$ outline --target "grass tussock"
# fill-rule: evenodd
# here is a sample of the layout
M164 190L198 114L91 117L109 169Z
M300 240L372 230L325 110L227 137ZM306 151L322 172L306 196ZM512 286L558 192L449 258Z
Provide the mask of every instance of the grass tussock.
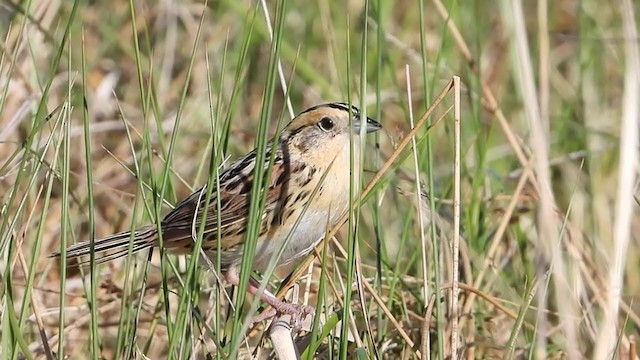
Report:
M280 291L288 300L317 306L317 317L302 324L293 337L303 357L334 358L635 358L635 335L640 325L636 297L640 293L637 171L640 67L635 3L621 0L619 8L594 1L523 2L388 1L310 2L298 1L115 1L103 2L11 0L0 3L0 354L1 358L266 358L274 354L265 325L249 326L261 303L218 282L215 258L209 266L199 266L197 257L162 256L156 251L79 269L47 256L69 244L157 222L175 203L206 183L215 191L215 178L227 162L268 141L294 114L323 101L351 101L384 125L384 131L367 140L361 207L356 201L345 225L327 232L334 236L306 260L264 275L273 290L287 277ZM259 205L250 211L259 219Z

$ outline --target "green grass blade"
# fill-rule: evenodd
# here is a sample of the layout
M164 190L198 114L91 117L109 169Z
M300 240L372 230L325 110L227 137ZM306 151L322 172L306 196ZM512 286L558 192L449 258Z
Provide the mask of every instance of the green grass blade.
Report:
M234 321L232 333L231 352L229 356L233 357L239 349L240 341L243 337L240 332L248 321L242 321L242 315L239 310L243 306L248 282L253 270L252 263L260 230L263 210L267 192L262 190L265 185L269 183L271 167L265 170L262 166L256 166L254 172L251 196L242 262L240 272L240 281L235 306L237 310L234 316ZM268 139L268 125L271 119L273 101L277 79L277 65L280 52L286 6L287 0L281 0L277 2L274 24L274 35L271 45L269 61L264 89L263 99L260 120L256 136L256 164L262 164L266 162L266 151Z

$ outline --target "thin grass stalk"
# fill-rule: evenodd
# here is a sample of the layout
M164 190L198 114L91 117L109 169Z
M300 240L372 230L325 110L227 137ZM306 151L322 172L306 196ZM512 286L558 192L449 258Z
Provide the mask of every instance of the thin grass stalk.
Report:
M6 349L14 352L14 358L16 358L20 350L24 356L29 360L33 359L25 339L22 334L21 330L18 325L18 321L14 306L14 296L9 282L9 289L5 295L6 313L5 317L9 320L3 319L8 328L5 336L13 341L12 345ZM10 282L12 276L9 276L6 281ZM11 270L8 269L9 275L11 275ZM9 255L13 255L13 251L11 251Z
M609 260L610 268L607 275L608 281L603 317L595 348L595 358L609 358L618 356L618 343L622 330L618 325L620 304L622 300L627 251L630 244L634 210L634 199L630 194L634 194L637 178L639 136L638 131L638 120L640 116L640 106L638 102L640 95L640 50L637 43L638 34L633 3L627 0L622 0L621 14L623 22L625 63L624 88L622 103L622 117L620 129L620 141L619 150L620 158L613 233L613 248L610 253Z
M383 12L381 0L374 0L374 10L376 18L376 55L375 86L375 95L376 99L375 110L375 118L382 121L382 98L381 93L382 89L382 71L384 39L384 30L382 16ZM383 193L379 192L377 196L376 203L372 208L374 229L376 242L376 287L379 293L382 293L383 281L382 259L387 255L383 254L385 241L383 234L384 225L379 206L374 206L379 204L382 200ZM377 342L381 344L385 331L386 323L379 306L376 310L377 326L378 330ZM374 136L375 148L377 149L373 167L378 169L381 164L380 137L380 132L375 132Z
M129 358L133 356L133 351L135 350L137 326L143 300L146 289L146 282L147 270L149 266L149 262L143 262L141 286L137 287L138 280L136 282L131 264L137 264L136 258L131 256L133 248L133 234L137 226L135 217L132 217L129 230L131 233L125 259L125 275L123 283L123 291L120 309L121 311L116 338L116 353ZM136 153L128 122L123 117L124 129L132 156L133 162L133 169L130 174L136 179L136 186L137 190L132 211L132 214L137 214L142 201L142 206L147 205L144 189L149 186L143 182L140 166ZM128 302L129 296L133 294L135 291L139 292L138 305L134 310ZM124 114L123 109L118 101L119 114ZM129 323L133 312L133 323ZM150 328L152 335L154 327L152 325ZM128 169L128 167L121 164L124 169ZM147 212L152 213L147 207ZM154 338L149 336L148 339ZM133 276L134 280L130 280Z
M223 152L218 143L222 143L222 139L218 139L218 127L226 128L229 124L223 123L219 125L217 119L221 119L222 95L222 91L218 91L218 95L215 106L213 103L213 89L211 86L211 81L207 81L207 87L209 106L209 114L211 130L211 136L209 141L211 149L211 153L209 157L209 172L208 181L206 187L207 191L205 203L209 204L213 192L220 194L220 167L221 160L218 160L218 153L222 158ZM221 309L223 295L229 299L229 304L232 311L235 311L232 301L222 286L222 279L220 278L221 236L221 232L216 232L218 250L216 256L216 264L212 263L209 258L209 254L205 253L199 245L200 254L214 274L218 283L213 294L215 298L215 306L210 311L206 319L199 319L202 326L210 330L211 337L216 336L213 340L219 350L215 353L218 358L222 358L223 354L222 347ZM221 68L220 89L223 89L224 79L224 71L225 67L228 42L228 38L226 38ZM220 197L216 196L216 215L217 227L220 228L221 220L221 208ZM205 52L205 61L207 72L207 78L211 80L211 70L209 64L209 59L208 52ZM198 229L198 233L196 239L202 238L204 231L201 235L200 229L204 230L204 222ZM194 352L198 350L201 343L204 342L204 334L201 334L200 341L196 346ZM211 329L207 324L212 321L212 316L215 323L215 329ZM201 218L207 218L206 210Z
M28 275L25 287L25 292L21 306L20 316L18 320L18 327L22 328L27 317L27 312L31 302L35 312L35 304L33 298L33 291L35 276L37 272L36 267L44 233L45 231L46 218L49 212L51 197L54 182L56 178L54 170L58 165L59 155L62 143L59 140L54 148L53 160L46 176L47 182L42 211L40 214L40 219L37 230L35 242L33 249L28 271L25 271ZM32 179L36 178L40 168L44 162L44 157L53 141L63 118L63 114L61 114L52 126L52 130L45 143L41 151L41 156L32 173ZM51 351L48 342L43 341L43 348L48 359L52 358ZM10 336L4 336L3 339L8 340ZM9 349L11 346L5 346L4 349Z
M224 49L222 54L220 70L220 78L217 89L220 89L214 102L212 82L214 81L210 66L209 51L209 44L205 42L204 60L207 74L207 91L209 107L210 127L211 135L208 140L205 149L209 156L203 156L196 172L195 179L200 179L205 168L205 164L211 166L211 161L217 159L216 156L219 146L213 142L217 141L218 133L217 125L224 125L222 124L217 124L217 119L222 119L221 112L223 97L224 82L226 66L229 37L228 32L224 44ZM223 161L215 161L216 167ZM206 159L210 160L207 163Z
M432 263L434 287L436 291L435 311L436 317L437 354L439 360L444 360L444 353L445 313L438 295L438 291L441 287L442 283L440 268L440 246L437 234L437 223L431 219L429 228L430 232L429 234L432 244ZM418 4L419 8L420 30L420 48L422 71L422 85L425 92L424 104L428 109L430 100L428 73L427 47L425 35L426 34L425 21L426 23L424 0L419 0ZM424 148L426 161L427 189L429 196L429 206L432 214L437 214L437 210L435 202L435 190L433 174L433 149L431 135L427 133ZM424 309L426 312L430 293L427 285L427 289L424 293ZM428 271L422 275L427 279L432 278ZM435 86L435 77L430 85ZM426 337L430 342L430 334Z
M254 256L260 230L262 214L267 193L263 189L269 181L272 163L270 160L267 170L260 166L254 168L250 205L247 214L248 219L246 228L242 262L241 261L240 277L234 305L233 324L231 334L231 342L229 348L231 358L236 357L241 344L241 340L245 338L245 330L248 326L250 315L243 315L243 311L248 283L253 273L252 260ZM255 142L256 164L263 164L267 159L268 131L271 115L273 96L275 89L275 60L274 55L277 51L278 45L276 44L281 38L280 27L278 27L278 33L271 45L269 64L267 71L267 79L264 87L262 107ZM276 12L277 22L281 10L278 3ZM257 16L257 2L254 9L254 16Z
M507 350L504 354L503 359L513 359L515 351L517 339L525 320L525 318L535 297L538 288L542 283L537 278L533 278L531 284L527 288L523 296L523 301L518 313L508 341L507 342ZM537 331L534 331L534 337L539 335ZM532 345L531 350L535 349ZM533 355L532 351L529 355Z
M312 203L308 202L302 209L300 214L294 223L290 232L285 239L280 245L279 249L271 256L268 267L262 274L263 280L258 287L257 293L262 293L265 291L269 281L272 277L285 249L292 239L300 223ZM272 143L277 143L283 127L284 110L279 116L276 126L276 131L272 139ZM257 309L260 302L260 298L256 296L249 307L249 313L254 313ZM269 169L273 166L275 159L276 152L272 152L269 161ZM250 323L246 320L241 331L243 334L248 330ZM320 185L319 185L310 193L310 198L314 198L319 190ZM327 170L322 175L320 179L319 184L323 184L329 170ZM293 62L291 71L293 75L295 73L297 63ZM285 99L289 97L289 92L287 91L284 95ZM291 89L291 83L289 83L286 89ZM289 80L293 82L293 77ZM267 309L262 310L267 312Z
M10 55L5 51L0 51L0 70L4 68L5 59L9 57L9 67L7 71L7 78L1 92L0 101L0 116L3 116L5 106L7 102L9 91L9 86L11 83L12 77L16 63L16 58L20 47L16 45ZM27 21L23 21L18 34L17 39L24 39L23 34L26 27ZM4 44L7 44L11 33L11 27L14 23L11 23L5 37ZM31 6L32 0L27 0L24 7L28 10ZM2 167L0 167L0 174L2 171ZM28 17L27 13L24 17Z
M378 343L374 337L370 319L370 313L367 307L366 294L366 290L363 284L367 281L363 274L362 259L359 248L358 247L356 253L355 265L357 288L360 303L362 304L363 318L364 324L366 331L366 347L363 341L359 336L355 336L358 349L355 351L366 351L368 348L371 353L370 358L381 359L378 349ZM354 320L352 323L354 333L359 334L359 328Z
M254 170L250 204L240 274L240 281L238 287L238 296L236 300L236 311L233 324L231 350L230 356L234 357L238 348L241 329L248 327L249 319L242 321L241 309L244 303L248 282L253 272L252 263L260 230L261 220L267 193L263 188L269 181L273 161L269 161L268 169L257 165ZM274 41L272 41L263 98L260 121L256 135L256 164L263 164L266 160L266 150L268 139L267 131L271 115L277 77L277 65L280 51L286 6L286 0L280 0L276 6ZM272 153L277 149L273 148Z
M61 218L60 269L60 294L59 307L60 311L59 316L59 325L58 330L59 336L57 353L60 358L64 358L64 349L65 312L64 312L66 296L66 270L67 266L66 255L66 247L68 243L70 229L69 198L70 162L70 145L71 141L70 136L70 128L71 108L66 106L62 126L62 152L61 169L60 173L62 185L61 204ZM71 87L69 84L68 93L70 99ZM69 69L71 67L69 60Z
M538 85L540 113L542 121L544 121L544 129L546 133L550 133L549 115L550 83L550 46L548 6L548 0L540 0L538 3L537 13L538 27L538 42L539 54L538 58L539 65Z
M184 282L184 286L180 292L180 299L176 316L176 329L175 336L170 340L169 351L170 357L178 340L185 336L187 317L190 317L191 311L188 311L184 308L191 304L193 298L197 296L197 292L194 296L196 290L192 289L192 280L194 279L199 258L198 255L202 245L202 235L204 232L204 220L201 225L200 233L193 249L186 278ZM204 21L205 13L203 9L198 27L196 32L191 54L185 77L185 80L178 106L171 138L161 182L160 198L163 198L167 183L169 182L168 176L171 165L171 161L177 140L185 102L196 53L200 39L202 26ZM209 200L211 195L211 185L207 194ZM208 207L205 207L205 215ZM206 10L206 0L204 8Z
M148 207L148 203L145 193L142 178L141 168L139 163L128 126L124 126L127 135L127 139L133 160L134 167L135 171L134 175L136 180L136 197L134 200L133 216L131 220L130 230L132 234L136 230L135 216L138 212L139 206L145 207L148 214L153 213ZM129 332L129 340L128 344L124 344L125 348L129 344L128 356L133 357L134 355L138 325L147 286L147 277L150 263L148 261L144 261L140 272L142 276L140 280L141 285L139 289L138 304L135 310L131 327L134 330ZM131 236L127 250L128 254L126 263L127 275L125 278L125 284L128 279L129 269L131 269L131 264L137 264L136 259L130 256L133 250L133 235ZM145 350L144 353L147 353L152 340L158 317L154 317L150 327L147 342L144 346ZM132 281L131 286L132 291L137 281ZM144 136L143 139L143 149L150 147L145 145ZM126 291L122 298L126 300ZM127 337L123 336L123 341L127 341ZM149 252L150 257L153 252ZM127 306L124 301L123 306ZM119 112L122 113L122 108Z
M460 102L461 88L460 79L457 75L453 77L454 105L454 184L453 211L453 225L452 260L452 284L451 321L451 359L457 359L459 328L459 308L458 308L460 288L459 287L459 259L460 237L460 220L461 216L460 207L460 198L461 186L460 182L461 174L461 148L460 144L461 140L461 111Z
M148 114L150 102L147 97L151 95L145 91L145 86L142 59L140 52L140 48L136 13L134 0L129 0L129 15L131 19L131 26L134 54L136 66L136 72L142 107L143 127L143 144L147 157L149 174L151 179L155 179L154 170L152 165L153 153L150 136L150 130ZM160 205L162 201L157 199L160 197L157 188L157 181L153 181L151 186L152 190L154 204L154 210L152 213L152 217L155 221L159 233L158 238L161 261L162 284L163 294L162 301L165 315L168 337L173 339L174 328L169 307L169 290L167 282L167 268L163 246L163 240L160 228ZM133 240L133 237L130 242L130 247ZM141 299L143 295L141 292Z
M288 111L289 111L290 119L293 119L295 116L290 97L288 95L288 89L280 57L277 58L277 64L278 76L280 80L281 89L285 97L286 106ZM271 21L268 8L265 0L260 0L261 7L265 18L265 22L267 29L269 35L270 41L273 41L273 30L271 25ZM296 59L297 62L297 56Z
M463 78L471 96L465 96L464 101L469 102L469 112L467 116L464 129L472 136L472 149L466 150L473 153L475 159L473 169L466 177L470 184L471 193L467 197L463 209L464 213L462 226L471 248L481 248L485 246L488 237L483 231L483 225L482 221L485 209L485 200L490 183L487 179L486 171L488 164L487 160L490 141L494 132L495 124L491 123L487 126L483 120L482 98L474 94L482 92L478 85L482 83L483 70L469 74ZM482 41L488 37L483 31L483 26L479 23L491 21L483 18L483 11L486 7L475 1L471 15L475 19L479 19L478 23L472 23L469 33L475 33L475 37L471 40L478 51L482 51ZM475 329L474 318L470 318L470 323L466 327L471 330L467 333L467 343L474 343ZM473 358L475 349L473 344L467 348L467 356ZM460 12L464 14L464 10Z
M364 299L364 289L362 288L363 276L360 265L361 263L359 234L361 215L361 207L355 207L354 215L353 246L353 262L349 261L349 265L353 264L353 269L356 281L365 324L367 330L366 334L371 344L375 344L376 342L372 335L371 328L369 321L369 316ZM361 39L359 86L359 93L360 115L361 119L367 119L367 77L368 61L369 22L365 20L369 17L369 0L365 0L363 12L364 19ZM350 149L353 157L358 157L360 166L356 170L351 163L351 173L358 172L357 179L351 179L351 186L354 190L350 197L350 204L352 204L354 199L358 197L358 191L362 188L363 180L363 167L365 163L365 152L367 141L366 130L366 126L361 126L359 130L359 144L358 151L354 152L355 148ZM379 358L377 350L373 345L371 349L375 357ZM360 338L356 334L357 346L362 347ZM354 319L353 325L354 329L358 329ZM352 131L353 119L350 120L351 131ZM358 335L358 330L353 332Z
M215 164L220 164L223 158L229 142L229 138L231 122L240 92L242 82L243 72L253 33L256 20L257 12L255 8L246 12L245 19L250 19L250 21L246 20L245 23L248 23L248 28L245 33L243 40L242 46L236 65L236 71L234 77L234 84L229 101L228 109L222 124L222 130L220 133L220 146L215 151ZM221 261L221 234L217 233L216 266L217 275L221 273L220 265ZM221 205L219 199L217 199L217 223L219 228L221 223L220 212ZM218 115L220 115L222 100L221 95L218 100ZM216 180L216 192L220 193L220 183ZM217 294L222 295L225 289L220 289ZM235 310L232 301L229 301L229 306ZM221 77L220 84L220 88L223 89L223 80ZM233 351L233 344L229 344L230 351ZM215 178L219 180L219 173ZM222 319L218 312L218 319ZM219 295L218 299L223 298Z
M538 254L538 263L542 264L541 268L537 270L539 278L546 270L547 262L551 262L556 299L560 312L561 325L566 336L566 341L570 344L578 344L577 331L572 320L577 314L575 307L575 300L567 301L561 294L574 292L567 287L565 260L558 245L563 237L559 233L560 227L555 218L556 205L552 189L549 159L549 135L545 119L541 117L540 108L533 77L533 72L524 25L524 16L521 1L516 1L511 4L511 10L513 18L514 36L517 59L517 68L520 75L522 95L525 99L525 106L532 131L532 149L536 155L534 159L534 166L537 180L541 190L539 194L540 200L540 206L538 214L538 230L541 237L542 244L539 248L543 251ZM541 290L540 294L542 303L539 307L539 319L545 321L546 315L542 313L546 307L546 301L543 301L545 292ZM576 346L566 347L568 357L573 360L580 357ZM542 353L536 356L546 357L546 337L539 338L538 348ZM541 330L544 335L547 330L543 327Z
M115 354L129 358L133 357L133 353L135 349L139 315L142 309L143 299L146 289L146 279L149 263L144 261L143 266L141 286L137 287L138 282L135 279L135 273L133 273L132 264L137 263L137 259L131 256L133 245L133 241L129 240L128 253L125 262L125 276L123 284L122 302L120 308L121 315L119 320L118 331L116 337L116 349ZM140 176L136 176L137 182L137 192L133 205L132 214L137 214L140 205L143 189ZM136 307L132 307L129 298L133 298L134 289L138 290L140 295ZM129 144L133 150L133 144L128 127L125 127ZM133 151L134 164L137 174L140 174L138 162ZM135 216L131 221L131 231L135 231Z
M33 310L33 315L36 325L38 334L40 335L40 340L42 343L42 350L47 360L54 360L53 352L52 352L48 343L48 338L42 318L42 310L36 298L31 291L30 298L31 306ZM28 274L27 261L22 250L19 246L17 250L18 259L20 263L22 270L25 274ZM40 186L36 196L41 196L44 186ZM34 215L34 211L31 211L30 217Z
M301 210L300 214L294 223L290 232L281 244L276 252L272 254L268 266L262 274L263 280L260 284L257 290L257 293L262 293L267 290L268 280L272 278L273 274L281 259L285 249L291 241L296 231L304 216L307 212L312 202L307 202L305 206ZM275 142L280 136L282 128L282 122L284 115L284 109L278 118L278 120L272 142ZM259 305L260 301L260 297L255 297L249 307L249 313L255 313ZM321 185L317 185L310 194L310 198L315 198ZM243 325L242 332L245 333L249 328L250 323L247 319ZM273 165L275 158L275 153L272 151L269 163L269 168ZM320 179L319 184L323 184L329 170L327 170L322 175ZM292 66L292 73L295 73L295 68L296 62ZM296 292L294 292L294 301L296 301L298 297ZM287 92L284 97L287 98L290 94ZM276 322L284 318L281 315ZM291 89L290 85L287 89ZM262 310L267 312L267 309Z
M347 354L349 329L348 324L350 320L351 308L350 310L351 300L351 288L353 276L354 260L355 258L353 253L355 245L354 232L354 207L353 204L355 180L354 182L353 171L350 177L349 199L350 197L348 216L347 220L348 226L347 265L347 272L345 278L343 317L341 321L341 326L339 348L339 358L346 358ZM346 42L346 68L347 104L351 107L352 101L351 77L352 71L351 58L350 51L351 47L350 40L350 19L347 13L345 34ZM350 141L350 169L354 169L354 150L353 143ZM353 128L353 121L351 111L349 117L349 126L352 131Z
M211 84L212 81L207 81L208 98L210 106L210 113L209 113L211 129L211 139L210 170L209 178L214 179L214 186L207 185L207 187L215 189L216 194L220 193L220 182L219 161L218 154L222 154L219 148L219 143L217 127L217 120L220 119L220 114L222 103L222 92L218 93L215 108L212 102L213 100L213 90ZM216 297L214 312L215 334L217 337L217 344L220 340L222 318L221 314L222 294L223 289L220 283L215 289ZM228 37L225 42L221 66L219 89L223 89L224 75L228 42ZM216 196L216 227L221 228L221 206L220 197ZM208 53L209 52L205 51L205 58L207 73L207 78L211 80L210 63ZM220 274L220 251L216 252L216 274ZM217 246L220 248L221 233L217 231ZM217 351L216 356L219 360L222 355L222 351Z
M83 117L84 147L86 170L88 205L89 209L88 214L88 223L90 247L90 281L89 306L91 314L90 329L91 348L90 352L93 359L98 359L100 354L98 352L101 347L98 331L97 296L96 297L97 285L97 276L95 258L95 219L94 210L93 171L91 152L91 140L90 121L88 111L87 95L86 90L87 79L84 30L81 30L82 43L81 50L82 97L83 101L82 111Z
M422 278L422 291L424 299L429 299L428 268L428 246L425 234L425 229L424 218L422 210L422 188L420 178L420 171L418 159L418 150L415 135L411 140L411 147L413 158L413 163L415 171L416 205L418 216L419 231L421 252ZM411 76L409 64L405 65L405 77L407 92L407 102L408 106L410 127L414 129L413 101L412 97ZM426 329L426 333L421 336L426 342L428 347L430 339L430 329ZM427 359L430 358L430 354L423 352L422 356Z
M316 311L311 329L312 337L308 347L306 348L301 356L301 359L313 360L318 347L323 339L320 337L321 333L321 329L319 329L321 313L327 314L329 313L327 303L325 302L326 296L327 268L326 264L327 258L327 247L324 247L323 250L320 263L320 272L318 292L318 302L316 305L316 309L322 309L324 306L324 311ZM327 232L330 230L327 223ZM317 333L317 337L313 335Z
M40 215L40 220L37 229L35 243L32 252L32 256L29 267L25 289L25 295L21 304L20 316L18 320L19 327L22 327L27 317L27 310L29 310L31 294L36 272L35 268L41 243L45 228L45 220L48 213L52 188L55 177L54 169L57 165L58 157L62 142L58 142L55 147L53 160L49 170L46 175L47 183L47 189L44 196L43 210ZM62 115L57 119L52 127L51 133L45 141L45 143L41 150L40 156L32 172L31 182L36 179L41 167L44 163L44 159L54 138L62 119Z

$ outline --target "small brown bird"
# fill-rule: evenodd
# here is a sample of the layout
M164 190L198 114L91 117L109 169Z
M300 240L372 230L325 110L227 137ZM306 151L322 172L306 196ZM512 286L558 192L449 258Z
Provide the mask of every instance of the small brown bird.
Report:
M310 108L301 113L286 126L277 141L267 145L266 161L262 165L266 172L273 150L275 155L268 183L264 186L267 193L255 255L252 266L255 271L264 270L292 233L277 264L285 264L309 253L325 235L327 226L332 227L348 212L349 203L350 176L359 172L359 156L354 156L354 170L350 166L350 142L358 151L360 142L360 130L363 126L368 134L381 129L381 124L369 118L361 118L359 109L344 103L327 103ZM202 209L208 206L202 248L213 259L217 258L217 240L220 236L220 266L228 282L237 286L239 282L239 266L242 260L256 157L255 149L235 162L219 176L219 193L213 193L208 204L204 204L205 198L203 188L195 192L177 205L162 221L160 226L164 248L176 254L191 254L195 241L193 229L198 229L202 221ZM122 232L94 241L95 261L101 263L127 255L131 236L131 232ZM159 246L157 226L151 225L137 229L133 234L133 252ZM313 308L296 306L282 301L266 290L259 296L279 313L304 315ZM77 258L81 264L91 252L90 242L84 242L68 247L67 258ZM258 291L258 284L252 279L247 290L254 294ZM348 126L351 117L353 126ZM218 215L218 200L221 204ZM57 252L51 256L61 256Z

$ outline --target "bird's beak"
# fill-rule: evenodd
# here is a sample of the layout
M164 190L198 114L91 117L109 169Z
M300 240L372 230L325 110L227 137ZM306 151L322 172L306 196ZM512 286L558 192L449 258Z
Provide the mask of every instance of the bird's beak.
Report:
M367 117L366 120L366 127L365 129L366 133L371 133L380 130L383 126L378 122L372 119ZM356 133L359 133L363 123L361 119L354 119L353 122L353 128Z

